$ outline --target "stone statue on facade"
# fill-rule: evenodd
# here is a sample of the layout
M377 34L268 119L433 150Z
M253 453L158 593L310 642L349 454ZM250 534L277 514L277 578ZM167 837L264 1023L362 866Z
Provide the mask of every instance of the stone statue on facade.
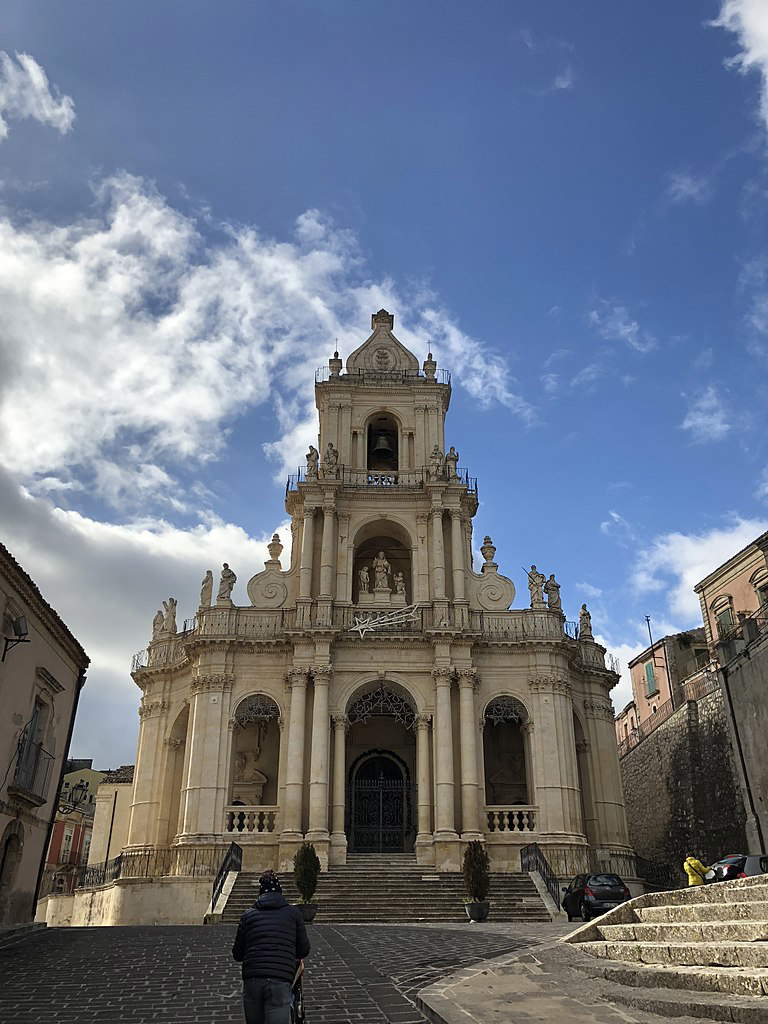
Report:
M366 565L359 570L359 575L360 593L369 593L369 584L370 586L369 571Z
M170 597L167 601L163 601L163 608L164 612L163 621L163 630L173 634L177 633L176 616L177 599Z
M447 478L451 480L458 478L457 467L459 454L453 446L451 446L448 453L445 456L445 467Z
M444 466L445 458L438 445L435 444L429 458L430 466L430 479L435 480L441 479L444 474Z
M236 574L232 571L227 563L223 563L220 582L217 597L217 602L231 602L231 595L237 579Z
M165 618L162 610L158 609L153 619L152 628L152 639L158 639L160 633L163 631Z
M549 578L543 586L543 590L547 597L548 606L549 610L561 612L562 608L560 592L560 585L556 582L555 575L551 574Z
M213 587L213 574L211 570L207 570L201 584L200 601L200 608L208 608L211 606Z
M306 480L314 480L318 478L318 471L320 455L318 451L314 446L310 444L308 452L306 456Z
M540 609L545 607L543 595L543 588L546 581L545 575L539 572L535 564L532 564L528 575L528 585L531 601L531 608L536 608Z
M395 593L405 595L406 591L404 576L402 572L398 572L394 574L393 580L395 588Z
M338 460L339 455L338 450L334 447L333 443L329 441L323 457L323 476L327 478L336 478L337 474Z
M372 564L374 572L374 589L378 591L384 590L391 591L388 578L391 570L390 564L387 560L383 551L379 551Z
M585 639L592 640L594 639L592 631L591 615L587 608L587 606L585 602L581 607L579 614L579 639Z

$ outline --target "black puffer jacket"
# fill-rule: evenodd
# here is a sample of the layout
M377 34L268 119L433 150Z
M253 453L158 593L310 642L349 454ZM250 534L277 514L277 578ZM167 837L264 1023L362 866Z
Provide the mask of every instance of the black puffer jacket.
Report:
M304 922L299 910L287 903L282 893L274 892L261 895L255 905L244 913L240 921L232 952L234 959L242 964L242 978L266 978L292 982L296 972L298 961L308 955L310 946Z

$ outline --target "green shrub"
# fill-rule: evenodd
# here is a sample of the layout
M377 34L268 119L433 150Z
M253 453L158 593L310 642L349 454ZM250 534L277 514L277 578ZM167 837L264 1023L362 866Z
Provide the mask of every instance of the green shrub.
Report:
M309 843L304 843L295 854L294 861L294 879L303 903L310 903L317 887L321 865L313 845Z
M471 841L465 849L463 861L463 875L466 894L470 902L482 902L487 899L490 890L489 859L483 843L479 841Z

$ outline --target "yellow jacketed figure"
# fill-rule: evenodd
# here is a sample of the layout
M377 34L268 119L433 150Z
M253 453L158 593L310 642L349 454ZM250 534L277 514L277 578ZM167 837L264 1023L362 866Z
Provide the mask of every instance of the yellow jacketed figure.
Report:
M688 856L684 862L683 866L688 878L688 885L691 886L704 884L704 876L709 869L699 860L693 856Z

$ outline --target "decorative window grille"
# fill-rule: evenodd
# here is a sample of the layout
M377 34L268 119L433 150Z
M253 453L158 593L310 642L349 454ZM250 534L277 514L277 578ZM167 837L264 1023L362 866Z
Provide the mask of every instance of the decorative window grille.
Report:
M520 725L527 721L528 715L526 708L517 698L510 696L500 696L495 698L486 706L484 717L485 721L495 725L505 722L510 722Z
M409 729L414 728L416 719L416 710L403 696L388 689L382 684L377 689L363 695L350 706L348 713L348 719L351 724L359 723L364 724L373 716L380 715L392 717Z
M246 698L238 705L234 717L236 724L242 728L253 723L280 719L280 708L272 698L262 694L257 694Z

